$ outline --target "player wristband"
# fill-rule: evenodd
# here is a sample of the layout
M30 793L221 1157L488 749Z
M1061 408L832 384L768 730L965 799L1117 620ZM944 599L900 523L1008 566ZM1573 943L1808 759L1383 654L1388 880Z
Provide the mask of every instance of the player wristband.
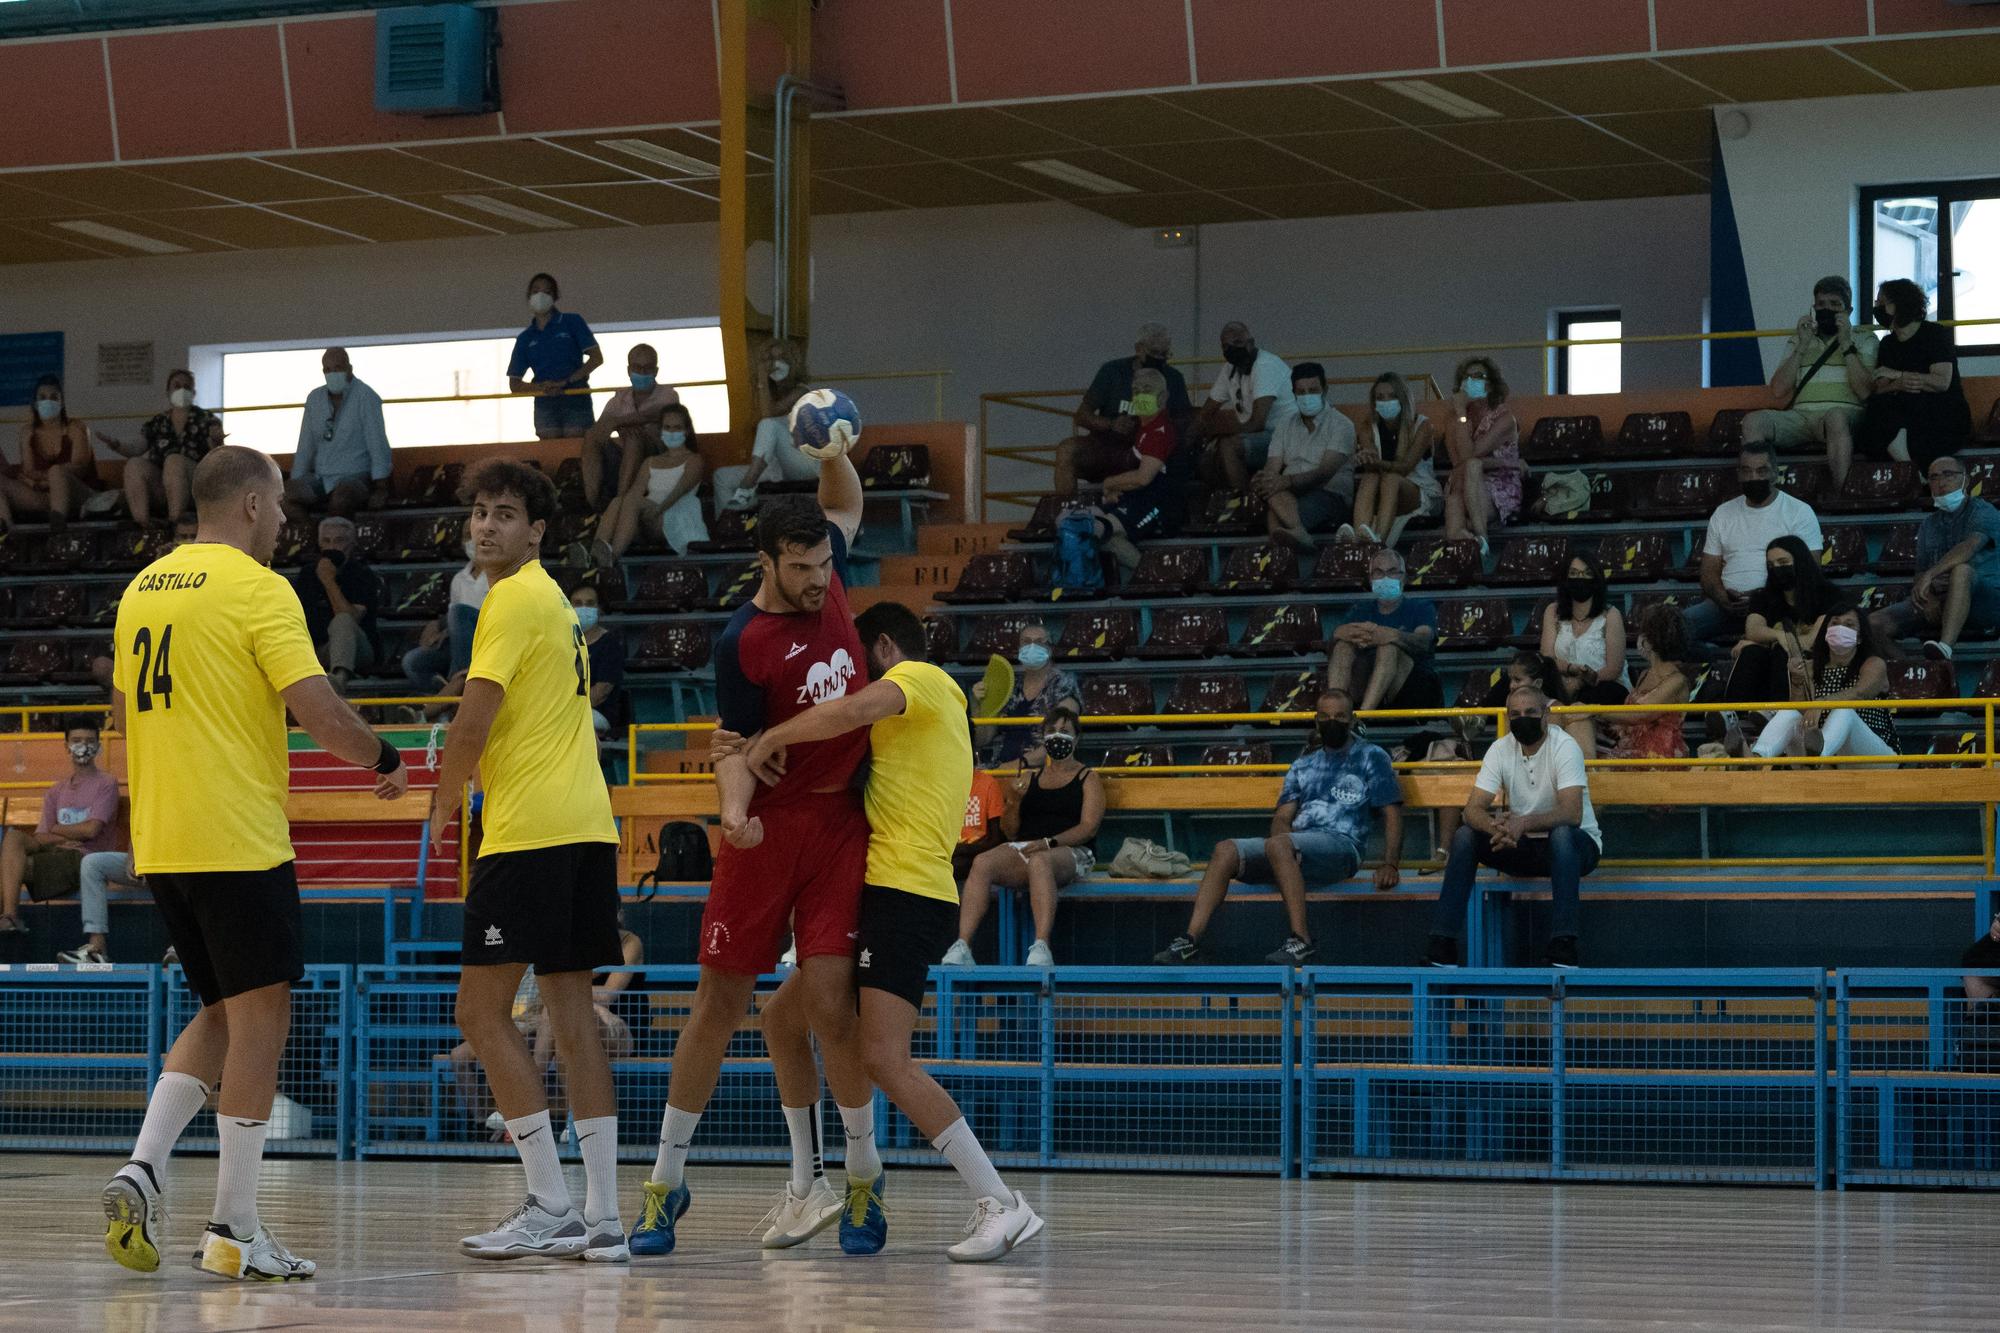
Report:
M401 767L403 762L399 749L384 738L379 738L380 750L377 760L373 766L373 771L383 776L390 776Z

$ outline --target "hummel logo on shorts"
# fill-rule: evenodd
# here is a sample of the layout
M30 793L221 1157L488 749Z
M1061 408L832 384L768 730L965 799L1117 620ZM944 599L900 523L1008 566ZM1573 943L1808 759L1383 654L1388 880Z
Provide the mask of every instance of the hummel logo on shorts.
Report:
M490 925L485 929L484 943L489 946L497 946L504 943L501 930L497 925Z

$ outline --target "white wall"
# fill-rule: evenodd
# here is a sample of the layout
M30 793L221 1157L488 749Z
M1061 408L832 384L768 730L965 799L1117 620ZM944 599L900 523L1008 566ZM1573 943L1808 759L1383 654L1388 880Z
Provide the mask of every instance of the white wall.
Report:
M1822 274L1841 272L1854 280L1860 271L1854 239L1859 186L2000 175L2000 146L1993 129L2000 121L2000 87L1756 104L1739 107L1751 120L1747 136L1722 144L1755 316L1759 327L1790 327L1809 308L1811 284ZM2000 374L2000 358L1968 358L1961 367L1966 374ZM1765 339L1761 344L1768 371L1783 354L1783 340ZM1867 310L1872 293L1856 293L1856 305Z

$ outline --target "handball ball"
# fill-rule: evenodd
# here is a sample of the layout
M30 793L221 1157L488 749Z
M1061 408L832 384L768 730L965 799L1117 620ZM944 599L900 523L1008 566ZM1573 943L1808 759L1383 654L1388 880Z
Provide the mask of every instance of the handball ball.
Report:
M795 442L802 452L816 459L825 460L847 454L858 440L862 425L856 404L843 392L822 388L808 391L799 400L791 412L789 424Z

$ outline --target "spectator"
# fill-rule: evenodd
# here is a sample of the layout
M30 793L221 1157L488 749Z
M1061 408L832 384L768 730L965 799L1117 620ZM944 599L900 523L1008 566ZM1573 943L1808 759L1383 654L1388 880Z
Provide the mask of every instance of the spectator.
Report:
M1815 557L1824 545L1818 521L1810 505L1776 488L1769 444L1745 444L1739 452L1737 469L1741 495L1718 506L1709 519L1700 562L1700 580L1704 599L1685 612L1685 634L1694 652L1711 653L1725 633L1732 639L1741 633L1755 594L1766 585L1765 552L1775 538L1789 534L1799 537Z
M1359 696L1359 710L1436 708L1442 705L1442 688L1432 664L1437 630L1436 605L1425 599L1404 596L1405 561L1401 554L1387 547L1374 552L1368 565L1374 602L1363 601L1351 608L1334 632L1329 646L1328 687L1352 694L1354 680L1366 682Z
M1426 963L1448 968L1459 964L1458 942L1478 867L1484 864L1514 877L1549 880L1553 898L1552 929L1544 960L1551 967L1572 968L1578 965L1579 882L1597 866L1603 842L1590 799L1583 751L1565 731L1547 726L1548 698L1533 686L1521 686L1508 697L1508 734L1497 740L1485 756L1462 812L1462 823L1452 841L1432 924ZM1503 813L1495 813L1495 799L1501 797Z
M1789 698L1789 667L1809 654L1826 614L1839 596L1825 578L1821 566L1801 539L1788 533L1773 540L1766 549L1766 585L1752 598L1742 640L1733 648L1734 660L1724 692L1724 700L1745 703ZM1744 743L1733 712L1720 715L1727 727L1726 746L1733 754L1742 755Z
M1451 420L1447 428L1447 444L1453 467L1446 486L1445 527L1447 539L1477 538L1482 556L1488 553L1487 528L1493 519L1504 525L1513 522L1521 509L1524 470L1519 449L1519 424L1507 402L1509 386L1491 357L1477 356L1461 361L1455 372Z
M1127 468L1104 478L1100 502L1091 512L1099 521L1097 536L1116 561L1128 571L1138 564L1137 542L1174 534L1186 507L1175 433L1168 408L1164 406L1165 378L1156 370L1142 369L1134 373L1130 410L1139 422L1137 432L1125 447Z
M1855 447L1868 457L1907 459L1926 472L1932 462L1965 446L1971 431L1971 413L1963 388L1953 333L1927 317L1928 299L1922 288L1906 278L1881 283L1873 313L1878 324L1892 332L1880 342L1872 392L1867 399Z
M469 667L478 613L488 590L489 578L475 566L469 519L462 526L462 538L467 564L452 577L448 607L445 615L425 625L417 647L407 652L402 659L403 671L417 694L434 695L444 688L448 676L456 682Z
M1288 368L1280 356L1259 349L1248 327L1234 320L1221 328L1220 341L1226 367L1217 377L1191 431L1191 441L1200 445L1202 474L1210 486L1243 490L1251 473L1263 467L1274 429L1297 411Z
M1481 709L1504 710L1513 691L1524 685L1531 685L1548 698L1556 698L1561 674L1554 661L1534 649L1524 649L1516 652L1478 702ZM1451 720L1460 737L1451 739L1436 739L1426 746L1422 757L1431 762L1469 760L1472 756L1468 743L1482 741L1487 723L1484 718L1467 716ZM1436 812L1438 845L1433 855L1440 862L1447 860L1452 839L1461 823L1460 812L1457 808L1442 808Z
M2000 911L1995 911L1987 929L1965 949L1960 958L1960 966L1969 970L1961 979L1967 1003L1963 1012L1959 1035L1959 1058L1955 1067L1966 1072L1992 1073L2000 1070L2000 1004L1993 1003L2000 994L2000 953Z
M1044 625L1032 622L1021 629L1018 641L1014 689L998 712L985 709L985 681L974 682L970 697L983 717L1024 718L1045 718L1063 702L1080 709L1080 686L1075 674L1065 669L1053 667L1049 633ZM999 742L994 761L997 765L1015 761L1031 748L1040 748L1040 727L986 727L978 738L979 745L991 744L997 731Z
M1028 966L1046 967L1055 965L1048 943L1060 888L1088 877L1095 864L1092 843L1103 817L1105 802L1102 782L1096 771L1077 760L1080 709L1068 701L1055 706L1042 721L1040 748L1019 762L1007 792L1008 802L1001 824L1010 841L975 858L962 888L959 937L941 961L948 966L972 966L970 943L990 903L992 887L1028 888L1035 938L1025 960Z
M1833 275L1821 278L1813 288L1811 310L1802 317L1769 384L1772 399L1785 405L1748 413L1742 425L1742 442L1769 444L1781 449L1821 444L1826 450L1834 493L1844 484L1853 456L1855 430L1862 417L1862 404L1871 392L1879 344L1874 334L1852 328L1852 290L1844 276Z
M1824 629L1807 658L1791 662L1789 699L1821 701L1879 699L1888 695L1886 664L1869 624L1854 601L1843 601L1827 612ZM1897 737L1891 710L1878 708L1779 711L1766 726L1751 752L1767 759L1781 754L1894 756L1897 752Z
M1572 705L1620 705L1632 688L1627 669L1626 631L1622 612L1609 602L1606 576L1595 560L1585 556L1572 557L1564 578L1557 584L1555 602L1543 611L1540 629L1541 653L1555 663L1558 672L1557 701ZM1597 734L1595 718L1586 714L1567 714L1561 724L1588 757L1596 755Z
M195 404L195 379L186 369L173 370L167 381L169 407L143 424L141 444L107 440L115 450L127 458L123 486L132 518L143 526L150 522L155 504L163 504L168 521L176 524L190 510L194 466L225 438L219 416Z
M1435 433L1429 420L1416 411L1407 382L1396 372L1384 372L1372 385L1370 428L1356 455L1354 526L1343 525L1336 533L1336 541L1353 541L1357 534L1370 544L1388 541L1398 516L1433 517L1443 513L1444 496L1433 466Z
M108 888L110 884L145 889L145 880L134 872L130 851L97 851L83 854L79 870L81 928L86 937L84 944L75 949L57 953L56 962L74 964L108 964L109 905Z
M757 503L759 485L766 481L785 483L817 483L821 462L797 449L788 420L800 397L810 388L804 350L800 345L786 338L767 342L759 356L756 389L763 413L755 432L751 459L746 468L717 469L717 496L726 488L734 488L722 506L729 509L749 509Z
M582 438L594 423L589 394L570 390L587 388L590 376L605 361L593 332L581 316L557 309L560 289L554 276L541 272L529 281L527 300L532 318L516 339L508 369L510 392L535 395L534 426L539 439Z
M961 886L975 858L1006 840L1000 821L1005 809L1005 797L999 782L986 769L975 766L968 801L965 823L953 855L953 871L955 879ZM977 747L976 726L968 719L969 730L973 731L973 744Z
M1927 475L1934 508L1920 526L1917 539L1917 563L1920 571L1908 597L1873 614L1874 629L1885 647L1923 626L1936 634L1922 643L1925 656L1950 662L1959 637L1967 628L1986 634L2000 627L2000 511L1987 501L1967 495L1965 466L1955 457L1946 454L1931 462Z
M1328 689L1320 694L1308 748L1287 770L1267 837L1224 839L1214 845L1187 928L1152 960L1160 965L1198 961L1207 925L1234 882L1276 885L1289 919L1289 935L1264 961L1275 965L1304 966L1318 956L1306 918L1306 885L1324 886L1345 880L1358 870L1369 835L1372 812L1381 812L1386 855L1373 876L1377 891L1394 890L1400 879L1397 861L1401 845L1402 790L1384 750L1354 735L1354 701L1345 691Z
M95 467L88 425L81 419L68 416L61 382L58 376L44 375L37 380L33 392L33 416L20 427L20 462L0 471L0 535L13 528L16 512L45 515L52 531L57 531L96 494L90 483Z
M1164 410L1178 437L1192 415L1185 378L1169 364L1172 338L1164 326L1150 322L1140 328L1132 357L1116 357L1100 366L1073 416L1074 434L1056 445L1054 495L1065 498L1075 495L1078 479L1095 484L1128 468L1141 419L1152 414L1134 412L1135 376L1140 370L1155 370L1163 379L1166 389L1153 405Z
M337 689L344 694L354 676L370 671L382 658L377 616L381 601L381 581L357 548L356 524L346 517L328 516L318 524L318 556L294 579L308 631Z
M1354 510L1356 430L1345 414L1327 403L1325 369L1317 362L1303 362L1292 369L1291 383L1297 410L1273 427L1267 460L1251 481L1252 490L1266 505L1266 527L1272 536L1306 550L1315 545L1311 535L1335 523L1346 525Z
M302 523L308 513L321 511L347 517L366 508L383 507L393 466L379 393L352 374L350 357L344 348L329 348L322 356L324 384L308 393L285 497L288 517Z
M0 839L0 934L26 930L17 913L24 887L37 902L78 891L82 859L88 853L114 850L119 840L117 821L120 796L118 780L95 765L101 746L100 728L93 722L80 722L67 728L65 740L73 768L68 776L51 786L44 795L40 819L34 829L8 828Z
M643 526L658 525L668 546L679 556L685 556L694 543L709 540L698 492L707 467L695 444L696 436L688 408L677 403L664 406L659 413L654 450L635 467L599 520L596 548L600 563L609 565L623 558Z
M642 342L629 349L627 363L629 387L615 391L585 436L580 460L585 500L591 512L601 511L631 488L644 460L660 447L663 412L681 402L675 388L658 384L659 357L655 348ZM683 444L692 445L692 432Z
M624 687L626 649L622 636L607 629L600 621L600 600L597 587L581 583L570 595L587 651L590 685L589 696L594 726L599 738L623 733L630 721L629 695Z
M1692 687L1682 664L1687 649L1681 613L1665 603L1656 603L1638 617L1638 649L1648 665L1623 702L1629 706L1677 705L1689 702ZM1614 714L1605 718L1617 735L1614 758L1685 758L1684 715L1676 711L1646 714Z

